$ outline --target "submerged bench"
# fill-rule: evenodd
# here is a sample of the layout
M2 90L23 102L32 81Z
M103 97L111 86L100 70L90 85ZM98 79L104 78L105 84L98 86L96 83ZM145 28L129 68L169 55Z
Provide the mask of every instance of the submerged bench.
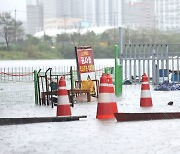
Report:
M91 97L90 90L76 89L70 89L69 91L68 89L68 93L69 97L71 94L75 94L77 97L80 93L81 94L85 93L87 96L87 101L90 102L91 102ZM46 105L46 96L51 95L57 95L58 93L58 91L51 91L53 92L50 91L48 92L41 92L42 98L41 97L42 101L42 105Z

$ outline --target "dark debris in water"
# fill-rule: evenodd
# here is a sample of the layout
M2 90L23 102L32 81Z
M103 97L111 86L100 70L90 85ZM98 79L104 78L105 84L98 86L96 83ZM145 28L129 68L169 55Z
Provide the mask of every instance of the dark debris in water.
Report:
M173 101L169 101L171 102L168 102L168 105L173 105Z
M131 85L133 83L129 80L126 80L122 83L125 85Z
M154 90L161 91L173 91L180 90L180 85L176 83L172 82L171 83L168 81L164 81L164 82L158 85Z

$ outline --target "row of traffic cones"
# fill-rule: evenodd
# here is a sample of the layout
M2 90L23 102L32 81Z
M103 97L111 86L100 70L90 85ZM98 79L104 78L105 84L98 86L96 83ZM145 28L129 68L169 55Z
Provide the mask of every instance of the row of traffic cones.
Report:
M115 97L113 82L111 77L108 73L107 75L103 73L100 79L99 94L97 108L97 113L96 118L99 119L107 119L114 118L114 113L117 113L118 111L117 105ZM66 88L66 83L64 77L61 77L59 81L58 95L57 110L57 116L71 116L71 111L70 104L68 96L68 92ZM143 107L151 107L152 105L152 100L150 92L150 87L148 82L148 78L145 73L142 76L141 96L140 101L140 106Z

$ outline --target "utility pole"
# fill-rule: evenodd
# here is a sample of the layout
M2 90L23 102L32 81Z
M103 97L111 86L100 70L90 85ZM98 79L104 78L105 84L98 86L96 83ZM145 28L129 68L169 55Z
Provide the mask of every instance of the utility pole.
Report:
M17 31L16 28L17 30L16 19L16 7L15 9L15 45L17 42L17 40L16 35Z
M119 20L115 17L117 17L117 12L114 12L114 41L115 39L115 33L116 25L116 21Z
M119 52L119 56L120 64L122 64L122 60L123 48L123 30L124 16L125 15L124 12L125 3L124 0L122 0L121 3L121 27L119 27L119 47L120 45Z
M103 24L104 26L106 22L105 19L106 21L105 16L106 18L105 11L105 1L103 1Z
M66 34L66 14L64 14L64 28Z

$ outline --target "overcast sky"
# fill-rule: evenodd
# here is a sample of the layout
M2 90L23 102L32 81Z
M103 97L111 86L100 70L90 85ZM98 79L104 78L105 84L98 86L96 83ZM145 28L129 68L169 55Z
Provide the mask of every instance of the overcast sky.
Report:
M16 16L18 20L26 20L26 0L0 0L0 12L7 11L11 11L11 15L14 17L15 15L15 11L14 11L16 8L17 12Z

